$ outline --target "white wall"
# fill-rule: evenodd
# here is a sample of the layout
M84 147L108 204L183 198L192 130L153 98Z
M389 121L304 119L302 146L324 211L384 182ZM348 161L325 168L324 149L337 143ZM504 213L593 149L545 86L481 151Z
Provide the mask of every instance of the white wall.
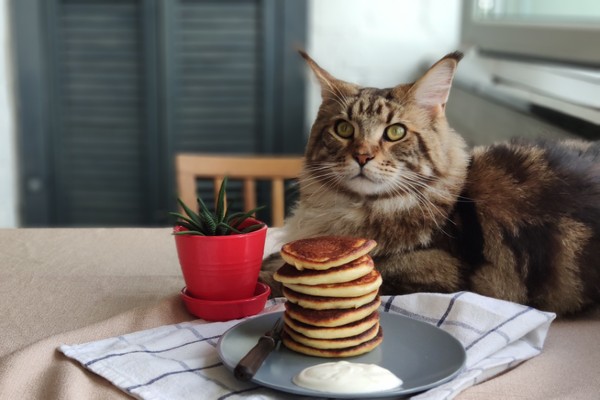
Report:
M458 49L461 0L311 0L309 4L309 21L307 51L316 62L337 78L365 86L388 87L401 83L411 82L418 75L418 69L430 64L447 53ZM313 78L307 97L307 123L311 125L320 101L320 92L316 82Z
M17 226L16 172L15 145L13 104L11 71L10 62L10 44L8 20L8 0L0 0L0 228L13 227Z
M459 39L460 0L309 0L307 51L318 63L338 78L367 86L387 87L413 80L419 68L432 62L458 47ZM8 0L0 0L0 228L17 226L16 160L10 50L7 6ZM311 125L320 101L319 89L313 78L308 94L307 126Z

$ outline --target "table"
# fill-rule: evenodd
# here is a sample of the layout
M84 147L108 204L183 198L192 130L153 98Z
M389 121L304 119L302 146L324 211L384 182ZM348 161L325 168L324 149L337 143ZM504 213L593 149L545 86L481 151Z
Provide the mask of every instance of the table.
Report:
M1 229L0 237L0 399L130 398L103 379L86 370L56 351L58 345L86 342L150 328L194 319L185 309L178 295L183 285L173 239L168 228L37 228L33 229ZM467 390L456 398L462 400L478 399L600 399L600 308L576 317L553 322L542 354L504 374Z

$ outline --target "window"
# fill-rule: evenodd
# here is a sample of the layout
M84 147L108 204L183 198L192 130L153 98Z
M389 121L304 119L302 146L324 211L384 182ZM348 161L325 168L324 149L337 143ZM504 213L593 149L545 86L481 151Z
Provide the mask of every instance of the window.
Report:
M597 47L600 42L600 2L595 0L464 0L462 41L478 46L482 51L512 56L555 61L563 63L600 66L600 52Z

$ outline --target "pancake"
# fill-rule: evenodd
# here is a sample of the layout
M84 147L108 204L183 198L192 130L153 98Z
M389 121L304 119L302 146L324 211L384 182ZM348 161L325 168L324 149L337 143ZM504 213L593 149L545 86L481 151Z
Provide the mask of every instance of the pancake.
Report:
M345 325L334 327L318 327L298 321L292 318L286 313L284 313L284 321L287 327L307 337L318 339L332 339L341 338L359 335L378 323L379 319L379 315L378 312L374 312L362 319Z
M285 313L295 320L316 326L329 327L334 327L343 325L360 320L368 316L377 310L381 302L378 296L376 299L369 303L357 308L345 309L336 309L316 310L304 308L290 302L285 302Z
M368 255L364 255L357 259L337 267L332 267L326 270L307 269L299 270L291 264L285 264L275 272L273 278L277 281L286 284L298 284L313 285L337 283L351 281L359 278L371 272L374 268L374 264L372 258Z
M296 292L314 296L333 297L356 297L365 295L379 288L382 282L381 274L377 270L373 269L371 272L364 276L354 280L347 282L314 285L294 284L284 284L284 286Z
M352 297L329 297L308 295L294 291L283 286L283 296L289 301L302 307L316 310L333 309L337 309L356 308L371 302L378 296L378 290L375 290L362 296Z
M307 355L319 357L333 358L334 357L349 357L364 354L371 351L381 344L383 340L383 333L381 327L380 327L376 336L372 339L355 346L337 349L321 349L305 345L297 342L284 331L282 335L282 341L285 346L291 350Z
M376 336L379 330L379 324L377 323L363 333L353 336L343 338L331 339L316 339L305 336L296 332L292 329L284 325L285 332L296 342L303 345L319 349L339 349L356 346L362 343L372 339Z
M324 270L345 264L357 259L366 254L376 246L376 242L370 239L346 237L347 236L323 236L313 238L296 240L283 245L280 254L285 261L299 269L311 269Z

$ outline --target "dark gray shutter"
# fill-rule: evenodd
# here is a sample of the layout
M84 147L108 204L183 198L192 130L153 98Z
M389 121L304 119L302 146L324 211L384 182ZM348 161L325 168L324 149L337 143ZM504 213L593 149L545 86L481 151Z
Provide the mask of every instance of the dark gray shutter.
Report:
M261 68L260 21L260 2L247 0L227 1L186 0L181 2L173 9L172 54L168 61L172 62L173 73L171 79L173 118L173 150L178 151L223 152L237 152L252 153L259 150L257 139L261 105L259 92Z
M61 0L54 9L55 37L54 70L56 74L53 87L55 112L50 116L53 121L52 138L55 160L54 164L56 204L55 208L57 223L68 225L87 225L92 224L123 225L140 224L147 219L144 203L147 193L144 164L146 139L143 120L144 102L143 82L144 70L142 47L142 27L140 2L134 0L124 1Z

